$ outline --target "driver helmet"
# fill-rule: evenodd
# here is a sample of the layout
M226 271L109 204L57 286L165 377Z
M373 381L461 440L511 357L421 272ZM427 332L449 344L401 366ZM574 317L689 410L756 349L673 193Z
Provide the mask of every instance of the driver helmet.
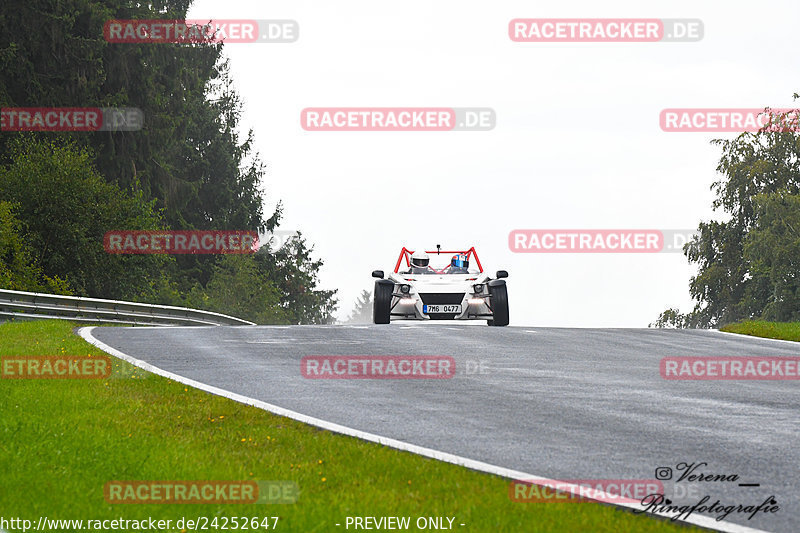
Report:
M452 257L451 262L451 266L455 268L462 268L467 269L469 265L466 255L462 254L457 254Z
M429 256L423 251L414 252L411 256L411 266L417 268L423 268L428 267L429 263Z

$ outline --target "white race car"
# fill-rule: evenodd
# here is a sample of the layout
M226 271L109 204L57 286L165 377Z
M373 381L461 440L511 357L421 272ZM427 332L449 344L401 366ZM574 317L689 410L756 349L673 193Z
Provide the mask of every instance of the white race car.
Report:
M374 270L371 275L376 278L373 302L373 323L378 324L387 324L393 319L430 320L486 320L489 326L508 326L509 314L506 282L502 278L509 276L505 270L498 270L494 279L484 272L474 248L464 251L442 251L438 244L436 251L412 251L403 247L393 272L385 277L382 270ZM437 264L445 260L445 266L436 269L431 263L431 256ZM475 265L470 268L471 261Z

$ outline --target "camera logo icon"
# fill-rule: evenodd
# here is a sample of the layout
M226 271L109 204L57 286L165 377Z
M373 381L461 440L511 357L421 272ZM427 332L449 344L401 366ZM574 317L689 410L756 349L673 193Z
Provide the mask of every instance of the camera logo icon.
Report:
M655 471L655 478L658 480L671 480L673 473L671 467L657 467Z

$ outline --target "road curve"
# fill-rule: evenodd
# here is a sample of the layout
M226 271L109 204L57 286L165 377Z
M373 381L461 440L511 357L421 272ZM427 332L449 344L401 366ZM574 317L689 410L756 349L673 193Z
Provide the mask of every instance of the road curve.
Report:
M659 361L666 356L800 356L800 345L706 331L637 329L495 328L437 324L390 325L384 326L291 326L158 328L95 328L91 334L103 343L164 370L235 393L358 430L553 479L653 479L656 467L675 467L680 463L708 463L694 473L737 474L738 482L663 482L676 504L694 504L706 495L725 504L757 505L773 494L781 511L747 520L747 514L733 513L725 521L769 531L792 533L800 530L800 490L796 479L800 455L800 392L797 381L673 381L660 378ZM300 358L311 355L446 355L455 358L457 373L451 380L314 380L301 377ZM738 483L759 483L760 487L740 487Z

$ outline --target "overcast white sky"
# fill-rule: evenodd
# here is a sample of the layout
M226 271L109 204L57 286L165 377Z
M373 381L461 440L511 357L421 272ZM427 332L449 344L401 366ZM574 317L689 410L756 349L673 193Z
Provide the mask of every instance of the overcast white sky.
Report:
M300 24L300 40L290 44L228 44L225 48L245 111L243 129L254 128L257 148L271 169L266 184L268 207L280 199L286 208L282 229L301 229L325 263L320 277L325 288L339 288L340 318L346 317L361 289L372 289L372 269L392 269L401 247L476 247L485 269L507 269L512 326L644 327L667 307L692 308L687 285L694 270L682 254L514 254L506 242L512 228L695 228L699 220L711 217L711 190L720 150L708 141L731 134L662 132L658 113L665 108L693 107L734 108L792 107L792 94L800 89L795 55L800 46L797 2L667 1L546 2L453 0L389 2L360 1L197 0L188 18L294 19ZM299 125L303 107L346 107L492 107L497 113L497 128L488 132L306 132ZM704 20L704 40L690 43L515 43L508 38L508 22L515 18L698 18Z

